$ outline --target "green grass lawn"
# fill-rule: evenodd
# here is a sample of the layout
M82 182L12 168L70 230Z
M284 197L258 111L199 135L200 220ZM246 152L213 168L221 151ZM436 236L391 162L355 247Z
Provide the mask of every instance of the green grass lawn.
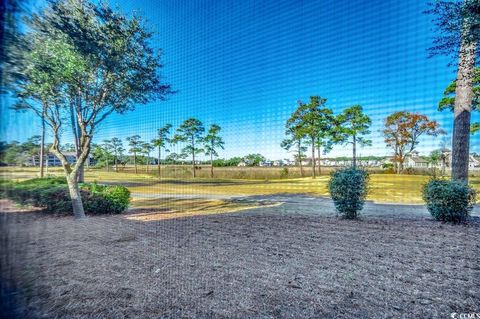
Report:
M323 175L314 179L310 178L272 179L267 180L255 179L237 179L181 178L175 179L171 178L161 179L155 176L143 173L137 175L132 173L118 172L108 172L97 169L86 170L86 180L102 183L110 183L126 185L134 194L171 194L200 195L204 194L221 195L259 195L282 194L307 194L328 196L327 184L329 179L329 175ZM411 175L377 174L371 174L370 183L370 190L368 199L379 203L407 203L422 204L421 190L424 183L428 181L429 176ZM32 168L9 168L0 168L1 177L11 179L22 179L35 177L38 169ZM469 183L480 193L480 177L471 177ZM49 174L62 174L61 168L50 169Z

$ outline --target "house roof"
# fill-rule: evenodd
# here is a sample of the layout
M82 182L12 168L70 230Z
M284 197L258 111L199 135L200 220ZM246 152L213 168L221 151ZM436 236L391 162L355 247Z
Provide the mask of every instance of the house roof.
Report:
M416 163L428 163L428 161L422 158L418 157L410 157L410 159Z

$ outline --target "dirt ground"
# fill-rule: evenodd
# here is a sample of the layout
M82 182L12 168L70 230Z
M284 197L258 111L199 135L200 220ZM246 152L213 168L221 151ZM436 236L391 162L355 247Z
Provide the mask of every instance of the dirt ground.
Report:
M19 211L3 201L0 206L1 270L1 291L4 310L9 306L9 314L18 318L450 318L451 313L480 312L480 225L477 217L465 225L451 225L435 222L421 214L400 218L365 214L360 221L348 221L329 215L302 214L302 209L277 211L280 207L262 208L233 213L149 221L141 221L123 216L92 217L80 222L68 217L57 218L46 216L39 212Z

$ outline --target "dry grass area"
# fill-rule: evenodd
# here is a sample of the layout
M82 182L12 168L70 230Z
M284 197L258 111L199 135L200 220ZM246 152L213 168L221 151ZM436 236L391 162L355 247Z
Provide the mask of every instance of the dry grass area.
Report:
M152 175L120 172L108 172L97 169L91 169L86 171L86 180L107 183L120 184L129 187L133 194L190 195L217 195L238 196L284 194L307 194L328 196L327 184L329 179L329 175L323 175L314 179L307 177L303 178L273 179L240 179L180 178L174 179L170 178L160 179ZM368 200L378 203L398 203L423 204L421 193L422 187L430 177L418 175L371 174ZM0 168L0 178L15 179L22 179L35 177L36 168ZM480 194L480 177L470 177L470 183ZM228 168L242 170L250 169L257 170L281 170L281 168ZM56 174L61 174L60 168L56 168L49 173ZM478 201L480 202L480 195Z
M331 217L296 214L276 214L275 209L246 211L239 213L168 219L157 221L137 221L125 216L92 217L80 223L68 217L55 219L38 213L16 212L10 208L8 212L0 214L2 294L15 299L19 318L326 318L449 318L451 312L480 312L480 224L474 223L454 226L420 218L380 218L368 217L359 221L349 221Z
M268 208L281 205L281 202L252 201L248 200L233 200L215 199L193 198L155 198L153 199L134 199L131 203L134 213L129 215L126 219L141 221L157 221L161 220L179 218L220 214L231 213L263 207Z
M207 178L159 179L154 176L142 173L136 174L108 172L93 169L86 172L87 181L97 181L101 183L111 183L125 185L129 187L133 194L192 195L223 195L240 196L282 194L307 194L329 196L327 186L329 175L323 175L314 179L309 177L301 178L256 180L252 179L213 179ZM422 204L421 191L423 184L427 182L430 177L426 176L416 175L371 174L369 195L367 199L377 203L399 203ZM480 177L470 177L470 184L480 193ZM13 173L10 177L20 174L26 175L25 171ZM278 171L279 168L272 168Z

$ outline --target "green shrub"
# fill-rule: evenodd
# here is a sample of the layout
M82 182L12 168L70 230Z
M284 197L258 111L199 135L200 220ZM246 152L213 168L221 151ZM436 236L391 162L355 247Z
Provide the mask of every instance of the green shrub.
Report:
M88 200L86 201L88 210L92 212L97 211L107 211L111 214L120 214L128 208L130 200L130 191L126 187L122 186L104 186L94 183L86 185L85 184L85 188L89 190L92 195L90 198L90 205L88 205ZM105 199L108 203L108 207L103 207L103 203L101 203L98 197Z
M280 178L288 178L289 176L289 169L286 167L285 167L281 170L280 174Z
M368 191L368 182L369 176L366 170L350 168L333 171L329 183L328 188L337 210L344 218L350 219L354 219L358 217L358 212L363 209L364 204Z
M476 194L475 190L468 186L465 182L436 179L433 179L423 186L423 198L431 215L437 220L456 223L464 221L469 215L472 210L475 203Z
M55 179L46 178L40 179L29 180L17 183L10 182L6 184L2 184L2 196L10 199L22 205L30 205L43 208L46 213L58 215L69 215L73 213L72 205L67 185L65 179L53 178ZM130 201L130 192L125 186L105 186L94 184L82 184L80 191L86 214L92 215L103 214L117 214L121 213L127 209Z

